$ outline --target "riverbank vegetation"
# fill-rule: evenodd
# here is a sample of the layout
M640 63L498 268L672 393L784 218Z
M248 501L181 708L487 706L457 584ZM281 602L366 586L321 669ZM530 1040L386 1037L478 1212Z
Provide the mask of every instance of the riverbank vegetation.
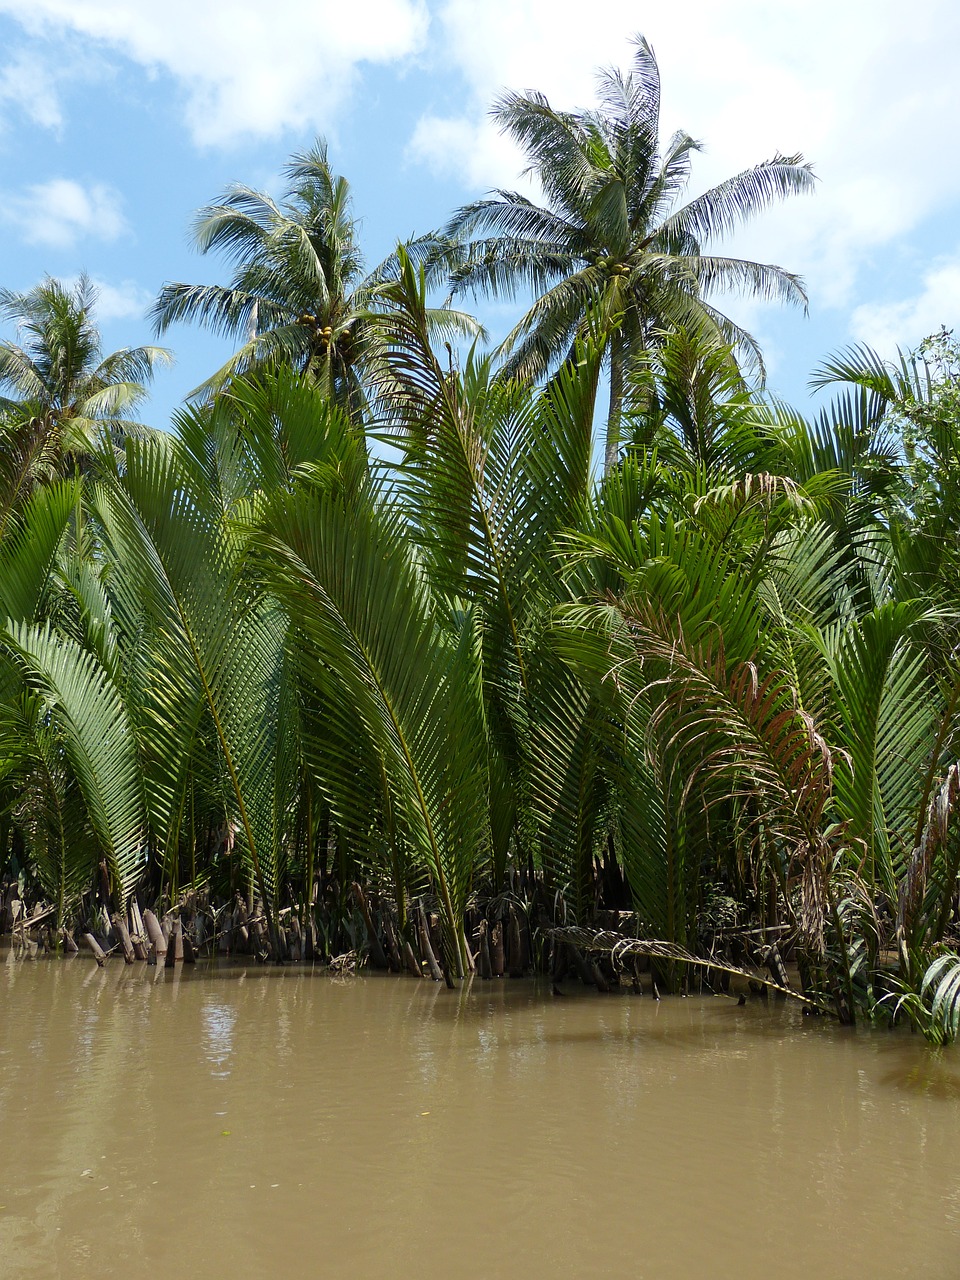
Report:
M158 333L186 320L235 336L238 350L161 433L131 420L163 348L101 353L86 281L0 296L18 339L0 345L3 449L0 464L0 861L5 926L24 942L162 956L231 949L276 960L354 958L450 980L542 969L608 986L620 971L659 990L724 986L730 970L765 976L844 1020L907 1018L935 1040L955 1036L960 1022L957 801L960 351L946 332L894 365L859 347L826 359L813 381L833 399L809 419L762 391L758 347L718 309L725 289L804 303L802 282L786 270L715 254L716 241L774 200L807 193L814 179L801 157L776 157L683 204L695 143L684 134L660 143L657 63L640 40L631 74L604 73L595 110L565 115L536 94L505 96L496 114L529 155L545 203L501 191L367 271L347 190L321 146L291 161L285 202L238 185L196 219L196 245L233 265L227 286L165 285L153 311ZM527 292L535 299L498 349L487 355L472 315L434 297Z

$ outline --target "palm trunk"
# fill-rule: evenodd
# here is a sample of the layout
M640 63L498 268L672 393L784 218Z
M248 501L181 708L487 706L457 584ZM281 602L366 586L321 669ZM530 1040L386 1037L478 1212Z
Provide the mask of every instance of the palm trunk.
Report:
M621 336L616 334L611 336L610 345L610 394L609 409L606 430L604 476L609 475L618 465L624 389L624 345Z

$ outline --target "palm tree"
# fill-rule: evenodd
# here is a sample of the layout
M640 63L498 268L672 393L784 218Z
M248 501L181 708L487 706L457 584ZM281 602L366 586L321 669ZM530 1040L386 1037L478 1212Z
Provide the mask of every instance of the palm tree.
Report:
M593 770L594 735L586 722L591 711L542 636L544 620L563 589L552 548L558 532L577 523L589 501L594 398L601 353L584 342L578 348L578 358L541 389L494 378L490 359L467 358L462 372L448 372L429 340L438 318L428 306L425 277L403 248L397 254L398 276L381 290L379 322L383 346L372 380L381 401L395 396L403 408L381 437L399 453L394 492L400 503L407 537L415 544L435 596L455 603L457 615L467 603L477 622L481 646L480 675L486 730L491 882L499 889L506 883L508 866L541 868L579 920L586 895L580 893L592 853L591 836L602 808L582 779ZM542 843L532 832L543 822Z
M193 228L194 243L201 254L221 250L235 268L229 286L168 283L162 289L151 313L158 334L180 321L196 322L221 335L242 339L242 346L200 391L211 392L233 376L257 366L284 362L325 382L334 395L355 408L363 402L359 379L368 345L366 318L373 282L367 278L357 240L357 225L352 215L349 183L330 168L325 142L318 141L310 151L295 154L284 170L289 183L285 198L278 203L270 195L240 184L230 186L218 203L199 210Z
M17 323L19 342L0 342L0 387L12 394L0 400L0 415L3 419L5 454L20 448L26 467L54 473L84 460L109 438L114 443L141 426L127 417L147 397L147 386L157 368L170 362L170 352L156 346L138 346L103 355L100 334L94 320L98 290L84 274L73 287L49 277L26 293L0 289L0 320Z
M449 266L454 293L465 290L512 297L523 288L538 298L501 345L509 372L538 379L567 355L589 318L609 337L610 397L606 446L606 470L617 460L624 381L630 361L657 344L659 333L676 325L708 331L761 363L755 341L707 300L716 292L743 291L759 298L806 304L801 279L780 267L704 253L704 244L728 233L776 199L812 190L814 176L800 155L775 155L683 204L679 203L689 179L691 156L701 145L683 131L675 133L662 150L659 138L660 76L652 48L639 36L632 71L625 76L613 68L599 73L599 107L574 113L556 111L540 93L506 93L494 107L494 118L525 152L547 199L543 207L515 192L503 191L459 209L447 226L443 258Z

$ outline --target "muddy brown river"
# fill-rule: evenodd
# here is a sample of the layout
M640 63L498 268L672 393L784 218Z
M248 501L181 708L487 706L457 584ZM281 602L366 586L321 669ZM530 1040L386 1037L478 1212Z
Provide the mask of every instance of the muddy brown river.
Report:
M935 1052L908 1034L843 1030L782 1005L712 999L664 1000L573 992L564 999L528 981L477 982L460 991L388 976L337 979L307 970L228 966L159 970L112 961L99 971L88 957L26 962L0 952L0 1277L151 1276L451 1280L623 1278L627 1280L788 1280L793 1277L952 1280L960 1276L960 1051Z

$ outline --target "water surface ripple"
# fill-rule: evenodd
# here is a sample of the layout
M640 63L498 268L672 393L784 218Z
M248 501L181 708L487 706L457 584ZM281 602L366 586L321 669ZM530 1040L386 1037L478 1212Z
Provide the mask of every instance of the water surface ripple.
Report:
M403 977L334 978L298 968L203 966L175 971L110 963L100 971L85 957L27 962L0 955L0 1276L44 1278L146 1274L382 1277L471 1280L609 1277L635 1280L845 1278L948 1280L960 1276L960 1053L932 1051L910 1035L848 1031L800 1018L792 1008L715 999L662 1001L574 992L562 1000L530 981L493 981L455 992Z

